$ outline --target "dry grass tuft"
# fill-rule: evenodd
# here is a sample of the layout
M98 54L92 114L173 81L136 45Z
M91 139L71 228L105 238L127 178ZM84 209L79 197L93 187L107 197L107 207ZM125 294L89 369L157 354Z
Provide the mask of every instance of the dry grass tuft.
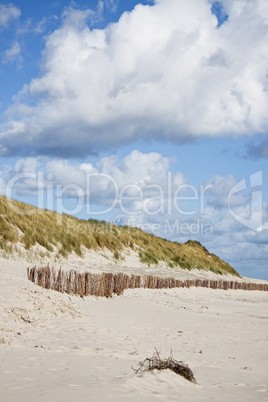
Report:
M163 370L168 369L183 377L192 383L196 383L196 381L193 373L189 366L181 361L174 360L171 349L170 356L166 359L162 359L157 349L155 347L155 352L151 358L147 358L143 361L139 363L139 367L137 369L131 368L136 372L134 373L145 372L155 370Z

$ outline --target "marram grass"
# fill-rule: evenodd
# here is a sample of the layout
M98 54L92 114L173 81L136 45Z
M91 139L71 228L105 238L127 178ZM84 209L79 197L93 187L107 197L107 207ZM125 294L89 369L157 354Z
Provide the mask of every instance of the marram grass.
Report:
M215 255L211 253L197 241L190 240L185 243L172 242L155 236L135 227L123 226L117 226L107 222L90 219L86 221L64 214L59 214L53 211L40 209L0 195L0 248L7 253L12 253L13 248L18 242L22 243L26 250L30 250L34 246L38 244L45 248L48 256L55 252L58 257L67 257L73 252L79 256L83 256L83 247L89 250L101 250L108 249L113 253L115 260L123 259L124 250L131 249L138 252L141 262L157 266L162 261L167 263L172 269L178 267L189 270L196 269L211 271L220 274L230 274L239 276L235 269Z

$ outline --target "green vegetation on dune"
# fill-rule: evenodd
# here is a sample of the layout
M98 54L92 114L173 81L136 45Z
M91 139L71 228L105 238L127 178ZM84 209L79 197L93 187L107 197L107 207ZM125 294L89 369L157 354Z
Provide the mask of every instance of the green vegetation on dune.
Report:
M117 226L107 222L90 219L86 221L64 214L60 214L47 210L42 210L0 195L0 248L7 252L12 252L12 246L19 242L23 244L26 250L37 244L41 245L46 249L48 254L54 251L65 258L74 251L78 256L82 256L82 247L95 250L108 249L112 252L116 260L121 259L121 254L126 247L138 251L141 262L156 265L161 261L166 262L172 268L180 267L189 270L194 268L208 270L220 274L228 273L239 276L237 272L228 264L215 255L210 253L199 242L191 240L185 243L172 242L155 236L135 227Z

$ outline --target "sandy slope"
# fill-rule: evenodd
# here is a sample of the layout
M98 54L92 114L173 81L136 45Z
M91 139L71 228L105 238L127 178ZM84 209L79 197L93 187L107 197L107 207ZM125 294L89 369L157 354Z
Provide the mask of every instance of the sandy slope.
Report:
M234 290L226 291L200 288L159 290L138 289L125 291L124 295L107 300L89 297L84 299L39 288L26 279L27 262L0 259L0 394L3 401L172 401L258 401L268 400L267 380L268 340L267 292ZM198 384L193 384L169 371L147 373L136 375L130 367L154 353L154 347L161 351L162 357L168 357L171 348L175 359L184 361L194 371Z

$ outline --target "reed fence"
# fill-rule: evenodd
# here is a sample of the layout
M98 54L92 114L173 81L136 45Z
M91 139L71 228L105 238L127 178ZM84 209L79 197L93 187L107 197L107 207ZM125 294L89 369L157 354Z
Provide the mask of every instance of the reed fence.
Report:
M62 269L56 270L48 266L44 267L39 267L27 268L27 275L29 280L38 285L47 289L50 289L65 293L77 295L82 297L90 295L110 298L114 294L121 295L125 289L143 288L156 289L162 289L186 287L187 288L194 287L203 287L215 289L234 289L253 290L268 291L268 284L260 283L251 283L231 281L215 280L203 280L199 279L191 280L180 280L172 278L157 277L150 275L130 275L123 273L108 273L96 274L88 272L83 273L79 273L73 270L69 271L63 271Z

